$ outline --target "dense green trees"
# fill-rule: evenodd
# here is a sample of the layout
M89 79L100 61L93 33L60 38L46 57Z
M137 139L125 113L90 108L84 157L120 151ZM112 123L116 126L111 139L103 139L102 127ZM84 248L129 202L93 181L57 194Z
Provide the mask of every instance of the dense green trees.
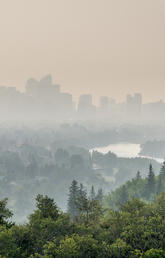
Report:
M147 178L143 179L139 173L130 181L107 196L103 196L103 190L94 185L87 188L73 179L69 189L68 204L68 209L67 213L61 211L55 203L53 198L41 194L36 196L36 208L28 218L27 224L21 225L16 225L11 222L12 213L8 207L6 198L0 201L0 257L6 258L25 258L27 257L32 258L36 257L51 258L57 257L62 258L94 257L107 258L126 258L165 257L165 191L165 163L163 163L159 176L155 176L151 165L150 164Z
M101 201L102 196L101 195L102 191L100 188L96 197L95 192L94 186L91 187L91 189L89 197L88 198L87 193L82 184L78 185L77 181L73 180L69 189L68 209L68 213L69 213L73 220L80 221L86 224L93 223L97 222L97 221L103 213L103 210L101 204L102 199Z
M126 258L161 258L165 257L165 191L151 203L147 203L141 200L134 198L120 205L120 209L116 211L107 209L104 213L99 201L95 199L88 198L86 194L82 194L78 204L79 213L75 221L66 213L61 212L58 208L54 200L47 196L39 195L36 198L36 209L30 216L28 222L24 225L17 225L5 223L8 216L12 214L7 208L7 204L6 199L0 207L0 214L6 213L5 219L0 223L0 257L5 258L66 258ZM76 192L80 195L79 191L83 189L81 185Z
M156 190L157 195L158 195L162 194L160 193L163 192L164 188L163 183L164 179L163 181L163 175L160 173L158 177L158 180Z
M106 154L100 153L96 151L95 150L92 154L92 164L94 164L96 168L96 169L100 169L104 176L111 176L111 177L116 180L113 180L113 184L111 185L111 189L114 189L123 184L127 181L130 180L135 177L137 171L140 171L139 176L145 177L148 173L147 171L150 164L152 161L152 166L154 171L156 172L155 175L160 169L160 164L158 163L154 160L142 158L126 158L118 157L113 153L110 152Z
M150 164L147 178L143 179L140 174L140 172L137 172L137 174L135 178L118 188L113 192L109 194L104 198L104 202L105 206L110 208L117 209L126 201L132 198L139 198L144 200L148 202L152 201L165 190L165 162L164 162L161 168L160 172L158 176L155 176L152 165Z
M121 188L121 190L120 199L118 204L121 205L122 205L127 202L129 198L126 187L124 184Z
M10 220L10 219L13 215L13 214L7 207L7 198L6 198L0 201L0 225L4 225L8 227L10 227L12 224Z

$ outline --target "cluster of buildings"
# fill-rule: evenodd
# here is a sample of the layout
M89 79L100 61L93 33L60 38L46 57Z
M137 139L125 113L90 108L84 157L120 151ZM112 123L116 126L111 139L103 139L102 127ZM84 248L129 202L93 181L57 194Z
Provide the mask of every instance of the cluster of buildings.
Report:
M52 77L49 75L38 81L35 79L29 79L26 84L25 91L24 93L20 92L14 87L0 87L0 118L9 120L13 118L14 120L17 119L34 120L32 119L45 120L52 119L59 120L60 118L65 119L72 116L74 112L74 104L72 100L72 95L68 93L62 93L60 90L60 85L52 83Z
M142 97L140 93L126 96L126 101L122 103L118 103L114 100L106 96L100 97L100 102L98 106L93 105L92 95L88 94L80 96L77 105L73 102L72 95L69 93L65 93L61 92L60 85L56 84L53 84L51 75L48 75L39 81L35 79L29 79L26 84L25 90L24 94L13 87L0 87L0 120L17 120L22 119L27 120L50 120L103 120L107 119L114 121L127 122L145 120L159 120L164 119L165 103L162 101L144 104L142 102Z

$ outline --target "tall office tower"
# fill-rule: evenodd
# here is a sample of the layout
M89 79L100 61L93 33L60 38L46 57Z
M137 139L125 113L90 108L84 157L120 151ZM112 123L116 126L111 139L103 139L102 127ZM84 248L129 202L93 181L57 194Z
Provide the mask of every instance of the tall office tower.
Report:
M34 110L32 114L34 114L37 118L42 119L47 119L51 118L55 119L58 115L61 106L60 101L61 101L60 96L61 95L60 90L60 86L52 83L52 79L51 75L48 75L44 77L39 81L35 79L29 79L26 84L26 95L32 98L33 103L32 104L30 108Z
M135 101L136 104L135 104L137 107L139 111L141 111L142 101L142 95L139 93L135 93L134 97Z
M9 119L17 119L22 118L21 116L23 113L24 111L24 117L26 113L26 112L25 108L28 97L24 94L18 91L17 91L15 87L5 87L1 86L0 89L0 113L1 119L5 118L6 117Z
M94 105L93 107L92 100L92 95L88 94L84 94L86 95L81 95L79 99L78 107L77 109L78 115L80 118L87 119L91 118L95 115L96 109Z
M126 113L128 120L129 118L132 119L136 120L139 119L141 117L142 101L142 95L139 93L135 93L134 96L128 95L127 94L126 103Z
M44 77L39 81L38 81L32 78L27 81L26 86L26 93L30 96L38 100L45 101L53 101L54 97L59 95L60 93L60 86L55 84L56 85L52 84L52 79L51 75L48 75Z
M32 78L28 79L27 83L26 81L25 91L27 95L32 97L35 98L37 97L37 93L39 85L39 83L36 79Z
M88 94L84 94L86 95L80 95L79 102L79 106L85 107L93 105L92 104L92 95Z
M103 110L107 110L108 112L109 104L109 98L106 96L101 96L100 99L100 108Z
M133 97L129 94L127 94L126 99L126 103L127 105L131 105L133 100Z
M150 103L148 103L143 105L143 117L145 120L145 121L149 120L147 121L152 121L153 124L153 121L161 121L165 120L164 113L165 115L165 102L162 100L159 101Z
M100 99L100 104L98 110L98 114L100 119L105 119L105 116L106 118L109 114L109 98L106 96L101 96Z

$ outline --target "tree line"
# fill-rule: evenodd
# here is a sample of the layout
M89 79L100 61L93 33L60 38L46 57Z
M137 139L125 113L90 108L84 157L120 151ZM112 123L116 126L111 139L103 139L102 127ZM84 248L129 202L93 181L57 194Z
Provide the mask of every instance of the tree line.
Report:
M103 199L103 193L102 188L98 189L97 195L95 192L94 186L91 187L91 190L89 196L88 195L86 190L83 185L83 184L78 185L78 182L75 180L73 180L69 189L68 204L68 213L70 214L71 218L75 220L85 216L83 215L86 214L86 218L88 222L88 220L90 215L93 214L93 216L95 216L96 210L99 206L101 207ZM101 208L100 211L101 213Z
M140 171L138 171L134 179L128 181L123 185L118 188L114 191L107 195L104 199L104 204L105 206L113 209L117 209L123 204L132 198L136 198L149 202L151 202L155 200L157 196L159 196L164 190L165 192L165 162L163 162L163 164L160 170L160 173L156 177L151 163L149 166L148 174L146 178L142 178Z
M158 258L165 257L165 192L161 193L153 202L148 203L137 198L133 198L121 205L117 211L109 208L105 209L103 205L103 200L98 198L101 191L98 191L96 195L92 186L89 196L81 184L79 185L74 179L69 189L68 204L68 211L64 212L59 209L53 199L44 195L37 195L36 200L36 208L28 218L28 222L23 225L18 225L12 222L12 212L7 208L7 199L0 200L0 257L9 258L23 258L27 257L32 258L94 258Z

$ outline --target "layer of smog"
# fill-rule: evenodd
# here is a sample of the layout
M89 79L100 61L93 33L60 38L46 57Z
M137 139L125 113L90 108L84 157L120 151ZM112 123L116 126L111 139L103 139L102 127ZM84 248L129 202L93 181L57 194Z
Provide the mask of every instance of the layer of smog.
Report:
M160 125L161 115L154 115L156 119L151 121L151 116L148 114L163 114L159 109L163 109L165 105L163 102L143 104L141 94L136 94L133 96L128 95L125 103L117 103L106 97L100 97L100 106L94 106L92 102L92 95L81 95L77 104L73 102L71 93L62 93L59 85L53 84L50 74L40 80L30 79L26 82L25 92L21 93L14 88L10 87L0 87L1 108L0 149L0 170L1 192L2 198L8 197L8 205L14 212L16 221L20 223L25 222L28 216L32 211L34 207L34 200L37 194L45 194L54 198L56 202L62 210L66 211L68 190L73 179L81 183L89 190L91 185L95 185L97 192L100 188L104 189L104 195L113 191L128 181L134 178L139 170L143 179L147 176L149 164L152 163L155 173L158 174L165 155L165 138L164 133L165 127Z
M165 22L165 1L113 0L28 0L0 1L0 168L0 258L161 258L165 257L165 88L165 38L164 34Z

